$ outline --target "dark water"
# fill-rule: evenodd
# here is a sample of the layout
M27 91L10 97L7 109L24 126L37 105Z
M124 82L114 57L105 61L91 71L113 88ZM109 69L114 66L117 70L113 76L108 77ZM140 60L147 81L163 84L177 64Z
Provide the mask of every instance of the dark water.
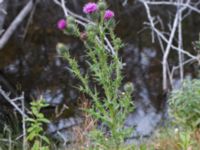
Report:
M43 95L53 106L65 104L72 108L65 116L71 116L76 111L77 101L80 100L80 94L74 87L80 82L71 74L67 68L67 63L65 62L57 56L55 48L57 43L60 42L68 43L70 45L72 55L79 60L81 71L85 72L87 69L83 55L84 55L84 48L81 42L77 39L63 35L61 32L56 29L56 21L64 16L60 8L54 5L52 1L42 1L37 7L34 15L28 27L25 22L16 32L4 49L0 51L0 82L5 89L15 92L25 91L27 103L33 98L37 98L39 95ZM151 39L150 30L144 28L144 22L147 21L146 13L143 6L139 3L132 2L124 7L120 1L110 1L110 8L116 12L116 19L119 21L116 30L116 34L121 37L125 44L125 46L120 53L125 64L124 70L125 82L130 81L134 83L135 89L134 99L138 110L136 114L131 114L127 122L127 125L131 125L140 119L143 118L143 120L137 124L144 124L153 118L156 123L163 116L159 113L165 109L166 100L162 92L162 81L161 50L157 44L152 44ZM183 25L184 44L186 49L193 50L191 42L197 40L200 29L200 18L197 14L193 14L186 19ZM167 9L163 12L163 8L154 8L152 13L159 13L166 21L170 18ZM70 2L70 8L76 12L81 13L82 8L76 4L77 0ZM194 65L189 65L185 72L194 75L195 75L195 69ZM6 22L5 26L9 24L9 18ZM150 114L150 117L145 118L146 114ZM81 5L83 5L85 1L81 1ZM172 58L176 58L178 56L172 56ZM141 128L146 128L148 127L141 126ZM53 107L48 111L52 111ZM10 10L14 9L12 6Z

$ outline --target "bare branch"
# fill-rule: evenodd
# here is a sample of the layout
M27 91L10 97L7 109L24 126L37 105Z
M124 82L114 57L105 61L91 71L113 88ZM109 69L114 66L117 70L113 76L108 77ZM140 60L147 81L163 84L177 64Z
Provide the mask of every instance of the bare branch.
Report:
M33 7L33 2L34 1L30 0L26 5L21 11L18 15L10 25L6 31L5 32L0 39L0 49L2 49L8 41L12 35L16 30L17 28L24 19L30 12Z
M182 49L183 45L182 32L182 10L179 14L178 27L178 48L181 49ZM183 81L184 75L183 60L184 62L183 57L183 53L182 55L181 51L178 52L179 59L180 73L181 84ZM179 0L179 7L180 5L183 1L184 0Z
M9 97L11 96L8 96L11 94L7 93L0 87L0 94L4 97L6 101L12 105L22 116L23 117L27 117L26 113L17 105L15 101L18 100L23 100L24 99L24 95L23 94L20 96L13 99Z
M172 5L176 7L179 6L183 7L188 8L193 11L199 13L200 13L200 11L197 7L190 4L191 3L187 3L181 2L181 3L177 1L178 2L166 1L147 1L145 2L149 5L167 5L172 6Z
M189 15L190 12L193 11L200 13L200 11L198 8L200 2L192 3L191 0L185 0L187 1L181 0L167 1L145 0L138 0L144 5L147 15L149 22L147 25L149 25L152 31L152 40L154 43L155 33L158 40L163 53L163 58L162 62L163 68L163 89L166 90L168 89L168 78L172 87L172 85L173 77L175 69L170 70L170 66L168 64L168 57L171 52L171 50L176 50L178 53L178 59L179 67L176 67L176 69L180 69L179 72L181 80L183 80L184 76L184 65L188 63L185 62L191 62L198 61L199 57L200 56L195 56L189 52L183 49L182 27L182 23L184 18ZM168 24L169 29L168 31L164 31L163 25L162 21L160 17L153 17L150 10L150 4L151 6L158 5L165 5L172 6L177 8L177 10L174 16L173 23L172 25ZM157 22L158 24L160 23L162 31L159 30L157 26ZM188 56L189 58L188 60L184 61L184 55ZM184 12L187 8L187 12L183 17L183 10ZM177 46L172 42L174 41L178 41ZM166 47L164 47L163 41L166 45ZM166 37L169 36L169 38Z

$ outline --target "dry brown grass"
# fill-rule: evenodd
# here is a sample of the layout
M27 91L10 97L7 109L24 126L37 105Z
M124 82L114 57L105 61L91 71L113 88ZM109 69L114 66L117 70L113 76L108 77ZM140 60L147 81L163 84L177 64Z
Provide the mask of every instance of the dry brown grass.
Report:
M180 146L181 141L179 136L175 133L170 133L165 135L165 132L164 135L159 135L154 139L152 143L150 143L150 145L153 144L154 149L157 150L182 150ZM200 150L200 130L195 130L191 135L191 140L193 144L188 147L187 150Z
M75 126L73 129L74 132L76 137L76 141L73 145L73 150L85 150L89 145L89 140L87 136L88 133L93 129L94 129L95 125L96 125L96 121L87 113L83 111L82 113L84 118L84 120L82 124L78 126ZM80 103L79 107L82 111L83 110L87 109L91 107L91 104L87 98L86 99L84 95L83 94L79 100L79 105Z
M174 138L173 139L169 137L169 138L164 139L160 139L156 140L153 144L153 146L155 149L156 150L179 150L179 146L177 145L178 141L178 139Z
M197 130L196 129L192 136L192 138L196 140L199 144L200 146L200 129Z

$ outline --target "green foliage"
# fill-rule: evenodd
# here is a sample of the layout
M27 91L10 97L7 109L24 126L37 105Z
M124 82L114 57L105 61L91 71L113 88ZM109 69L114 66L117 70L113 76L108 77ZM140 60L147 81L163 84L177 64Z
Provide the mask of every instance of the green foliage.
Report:
M200 80L198 79L194 79L192 80L185 80L183 84L182 88L172 91L169 101L170 111L171 115L174 116L176 123L181 126L188 128L188 127L193 129L197 127L199 127L200 123Z
M45 118L44 114L40 112L42 108L44 108L48 106L48 104L46 104L44 99L40 98L42 99L40 99L36 101L31 102L31 113L32 117L27 118L26 120L29 124L29 126L27 130L28 133L27 138L28 141L33 142L33 146L32 146L31 150L46 150L50 149L46 145L50 143L48 138L44 135L43 125L50 122L49 121L49 120Z
M124 122L128 114L134 109L131 95L133 91L133 85L131 84L126 85L123 91L119 89L122 87L122 63L118 54L119 49L123 46L120 39L115 36L113 27L114 25L114 20L105 21L103 17L104 13L104 9L101 9L100 15L93 20L95 23L88 24L86 28L84 33L77 33L77 27L74 35L82 39L84 43L87 50L86 59L89 69L87 74L81 74L77 60L73 59L70 55L68 47L63 44L58 44L57 49L58 53L65 59L67 60L71 68L71 72L83 83L79 86L79 90L87 95L91 98L93 103L92 108L85 110L87 112L96 120L102 124L89 134L92 144L91 149L113 149L117 150L124 141L125 138L128 137L132 130L133 129L124 129ZM111 43L114 48L114 54L112 55L106 50L105 37L110 35ZM86 39L81 38L83 34L86 35ZM102 8L104 7L101 1Z
M191 132L187 131L185 132L179 132L178 134L180 141L178 144L182 150L188 150L190 146L192 146L193 143L191 137Z

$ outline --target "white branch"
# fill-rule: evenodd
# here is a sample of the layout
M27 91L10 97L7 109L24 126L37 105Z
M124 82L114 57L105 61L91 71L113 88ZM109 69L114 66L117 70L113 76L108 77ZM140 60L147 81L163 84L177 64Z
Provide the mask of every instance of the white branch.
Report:
M185 17L189 15L189 12L194 11L200 14L200 10L198 8L200 2L192 3L191 0L183 1L185 0L167 1L143 0L138 0L144 5L147 15L149 22L152 32L152 39L154 42L154 34L156 34L163 53L163 89L167 91L168 85L167 87L168 81L168 76L169 78L170 84L172 85L173 76L174 72L174 68L173 67L171 72L170 69L167 60L168 62L168 57L171 52L171 50L176 50L178 53L179 57L178 62L179 60L179 65L178 69L180 69L180 76L181 80L183 80L184 74L184 70L183 66L186 64L187 60L184 62L183 58L183 54L189 57L189 62L194 61L198 61L199 57L200 56L195 56L193 55L189 52L183 49L182 28L182 22ZM168 23L169 30L168 32L159 30L156 25L157 23L161 23L161 28L162 26L162 22L160 18L156 17L158 20L157 22L154 17L151 15L150 6L151 5L165 5L172 6L177 8L177 12L176 13L173 21L173 25L169 24ZM178 46L175 46L172 42L177 40L178 38ZM188 13L183 16L182 17L183 12L187 9L188 9ZM164 48L163 42L165 42L166 46L166 48ZM164 35L169 35L169 38L168 38ZM176 36L176 32L178 33Z
M8 103L10 103L22 116L23 117L27 117L26 113L14 102L17 100L15 99L22 100L24 99L24 95L22 94L23 95L13 99L12 98L11 99L8 93L6 93L0 86L0 95L2 95ZM15 101L13 101L14 99Z
M197 8L193 6L188 3L182 3L184 2L179 3L179 2L165 1L147 1L145 2L149 5L167 5L172 6L172 5L176 7L179 6L183 7L188 8L195 12L200 13L200 10Z
M182 49L183 45L182 32L182 12L180 12L179 15L178 30L178 48L181 49ZM183 60L183 56L180 50L178 53L179 59L180 73L181 84L182 82L183 84L184 75ZM184 0L179 0L179 3L182 3L183 1Z
M181 10L177 10L177 11L173 24L173 26L170 37L169 38L168 42L163 58L163 63L162 61L163 65L163 89L166 90L167 90L168 86L167 85L167 67L166 69L167 65L167 62L171 47L175 34L178 24L179 19L179 15L183 10L182 8Z
M24 19L29 13L33 7L33 2L34 1L30 0L26 5L21 11L18 15L10 25L6 31L5 32L0 39L0 49L2 49L8 41L14 32L15 32L17 28Z

